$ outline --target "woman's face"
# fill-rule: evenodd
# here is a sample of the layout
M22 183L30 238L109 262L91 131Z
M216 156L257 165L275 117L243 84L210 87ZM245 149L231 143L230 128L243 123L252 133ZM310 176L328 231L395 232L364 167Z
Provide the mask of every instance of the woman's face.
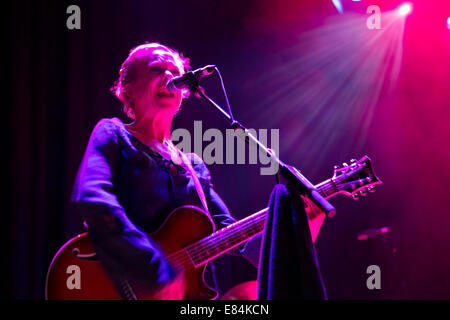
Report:
M162 48L155 48L150 54L149 58L142 61L138 71L138 76L136 82L132 84L132 89L134 101L134 111L136 118L141 117L145 117L157 113L165 113L169 116L173 116L178 110L181 104L182 98L182 91L177 91L173 93L168 92L166 85L169 80L184 73L183 67L180 61L175 58L172 53Z

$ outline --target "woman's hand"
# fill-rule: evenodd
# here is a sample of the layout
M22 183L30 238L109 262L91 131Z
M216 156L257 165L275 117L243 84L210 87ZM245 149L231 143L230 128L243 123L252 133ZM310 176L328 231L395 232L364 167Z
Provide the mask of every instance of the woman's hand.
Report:
M161 300L181 300L184 298L186 290L186 282L184 274L184 272L180 272L175 279L170 282L159 289L157 294L156 299Z

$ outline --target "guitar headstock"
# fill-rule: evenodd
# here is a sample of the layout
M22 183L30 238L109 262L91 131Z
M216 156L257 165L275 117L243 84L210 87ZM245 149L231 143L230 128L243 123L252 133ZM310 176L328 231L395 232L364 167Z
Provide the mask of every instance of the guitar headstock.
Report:
M361 196L365 195L369 192L374 192L375 190L374 186L383 182L375 175L371 160L367 155L358 160L352 159L349 164L345 163L341 166L334 166L334 173L332 179L338 192L348 196L352 196L356 200Z

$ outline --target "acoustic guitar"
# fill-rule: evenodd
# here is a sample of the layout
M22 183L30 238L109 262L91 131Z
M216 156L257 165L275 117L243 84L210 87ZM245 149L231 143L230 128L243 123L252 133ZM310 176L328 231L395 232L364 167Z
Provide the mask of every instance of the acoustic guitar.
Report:
M207 263L212 260L260 233L264 230L268 208L263 209L245 218L216 231L210 217L202 209L192 206L183 206L172 211L158 230L148 235L152 240L159 244L169 263L178 271L183 271L181 274L184 291L176 298L191 300L216 299L219 294L204 282L204 274ZM63 245L55 255L50 265L46 278L45 299L72 300L151 299L167 299L167 292L163 290L149 291L139 284L129 279L125 279L118 285L112 282L103 268L95 252L88 233L83 233L71 239ZM374 185L383 183L374 173L370 157L365 156L358 160L352 159L351 165L344 163L342 167L335 167L333 177L315 186L323 197L329 198L339 193L356 198L374 190ZM310 221L315 217L308 217Z

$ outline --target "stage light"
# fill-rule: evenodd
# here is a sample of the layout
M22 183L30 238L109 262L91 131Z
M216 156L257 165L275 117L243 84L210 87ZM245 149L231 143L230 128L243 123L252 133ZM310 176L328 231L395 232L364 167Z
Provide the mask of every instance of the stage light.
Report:
M450 15L447 20L447 27L450 31Z
M342 4L340 0L332 0L332 2L339 13L340 14L342 15L343 13L343 8Z
M403 16L405 16L411 13L412 9L412 4L408 2L403 4L398 8L398 13Z

